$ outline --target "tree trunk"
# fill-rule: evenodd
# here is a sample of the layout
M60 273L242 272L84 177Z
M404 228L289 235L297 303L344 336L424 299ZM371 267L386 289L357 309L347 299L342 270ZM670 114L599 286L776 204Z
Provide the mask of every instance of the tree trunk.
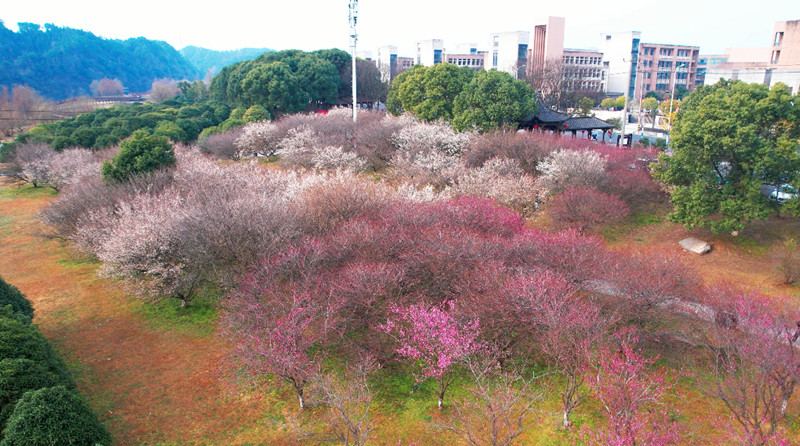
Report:
M303 390L299 390L298 392L299 404L301 410L303 410L305 409L304 398Z

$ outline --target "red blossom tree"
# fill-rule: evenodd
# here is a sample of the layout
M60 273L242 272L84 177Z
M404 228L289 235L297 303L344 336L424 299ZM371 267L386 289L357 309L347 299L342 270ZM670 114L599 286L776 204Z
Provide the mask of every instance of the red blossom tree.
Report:
M610 223L622 219L630 214L630 210L627 204L614 195L609 195L592 188L582 187L567 188L551 200L548 206L549 213L556 222L583 232L586 228L597 225Z
M326 341L336 325L335 321L336 307L334 302L306 294L293 294L290 298L276 299L262 299L262 290L245 287L242 291L233 296L229 304L228 332L237 340L236 353L246 372L253 376L274 375L292 387L298 397L300 409L305 408L305 390L319 370Z
M712 383L707 390L709 394L721 400L733 416L741 430L739 435L744 444L756 446L779 444L788 444L780 435L778 428L800 377L800 354L797 350L800 326L792 326L776 311L769 307L770 299L758 293L719 288L712 292L719 302L715 324L707 333L710 348Z
M674 444L679 440L678 426L670 420L663 405L662 399L673 384L667 381L663 375L649 372L648 369L656 360L642 356L635 347L639 339L630 328L615 333L616 346L601 349L593 380L596 394L608 418L608 426L591 434L590 443L600 445L627 446L658 446Z

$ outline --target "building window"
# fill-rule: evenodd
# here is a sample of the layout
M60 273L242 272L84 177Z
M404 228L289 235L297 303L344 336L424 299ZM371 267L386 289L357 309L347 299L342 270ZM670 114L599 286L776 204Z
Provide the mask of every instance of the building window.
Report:
M672 56L672 49L661 48L659 53L661 57L662 56Z
M498 65L498 52L496 51L493 52L492 61L492 65L495 69Z
M771 63L774 64L775 64L779 63L781 51L780 50L777 50L773 51Z
M773 47L774 46L778 46L782 45L782 41L784 36L784 32L777 32L775 35L775 39Z

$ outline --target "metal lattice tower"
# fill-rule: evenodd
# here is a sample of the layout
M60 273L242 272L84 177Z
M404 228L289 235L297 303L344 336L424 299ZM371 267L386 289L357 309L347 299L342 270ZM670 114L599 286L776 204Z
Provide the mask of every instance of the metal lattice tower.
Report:
M351 32L350 36L351 42L352 81L352 98L353 102L352 107L353 121L357 122L357 100L356 51L357 42L358 38L356 29L358 10L358 0L349 0L349 20Z

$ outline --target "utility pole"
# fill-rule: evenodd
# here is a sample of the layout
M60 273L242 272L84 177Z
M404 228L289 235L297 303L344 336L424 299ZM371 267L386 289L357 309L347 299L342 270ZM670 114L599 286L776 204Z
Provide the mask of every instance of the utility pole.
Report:
M677 75L678 65L680 62L676 61L675 68L672 81L670 99L670 105L668 119L668 130L666 140L667 146L669 143L671 130L673 106L674 102L674 93L676 86Z
M630 63L629 68L627 72L627 79L628 83L625 88L623 92L623 96L625 103L623 109L622 120L621 127L622 135L618 141L618 146L622 145L625 138L626 133L625 131L628 117L627 117L628 91L630 87L629 83L633 68ZM635 82L634 84L634 92L635 90Z
M349 20L351 31L350 37L351 39L351 51L352 73L352 111L353 123L357 122L357 86L356 57L357 35L356 29L358 9L358 0L350 0L349 5Z

